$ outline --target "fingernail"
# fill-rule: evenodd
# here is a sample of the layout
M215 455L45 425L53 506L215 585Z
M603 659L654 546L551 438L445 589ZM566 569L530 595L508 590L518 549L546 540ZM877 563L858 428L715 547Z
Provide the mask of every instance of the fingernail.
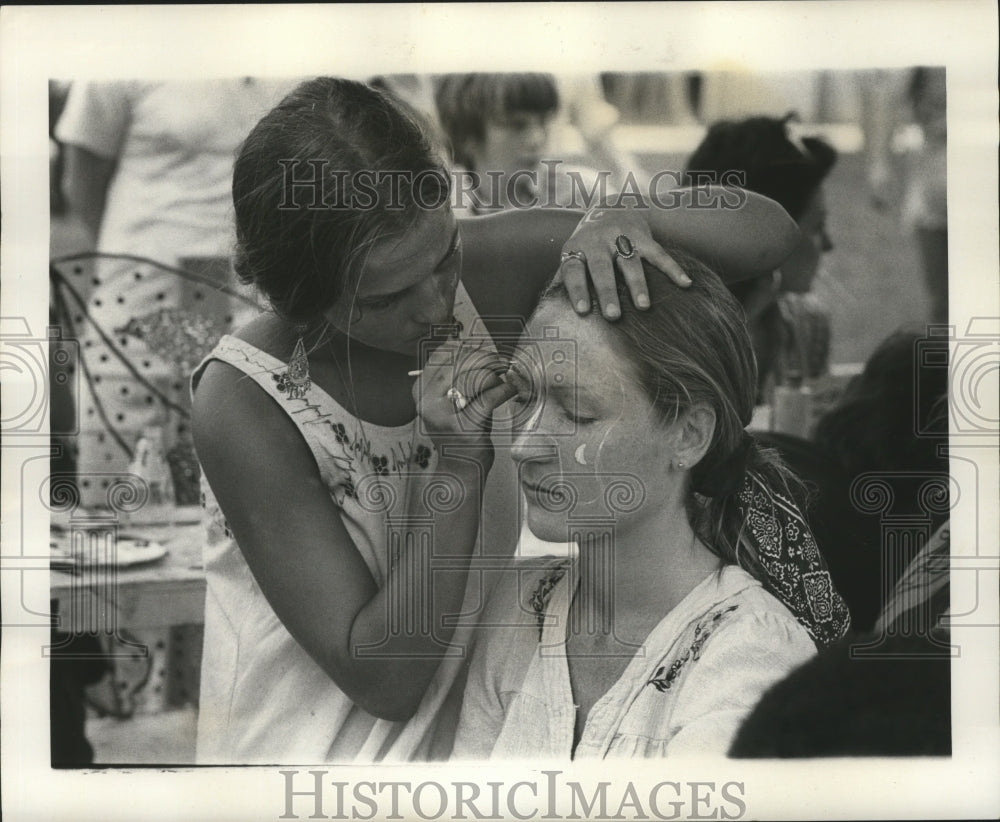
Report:
M576 304L576 310L580 313L586 313L589 308L589 304L586 300L580 299Z
M644 309L649 307L650 303L649 297L644 294L640 294L636 300L637 306Z
M690 277L685 274L681 274L681 282L687 285L692 283L692 281Z
M605 309L605 315L609 318L618 318L620 315L620 311L617 305L608 303Z

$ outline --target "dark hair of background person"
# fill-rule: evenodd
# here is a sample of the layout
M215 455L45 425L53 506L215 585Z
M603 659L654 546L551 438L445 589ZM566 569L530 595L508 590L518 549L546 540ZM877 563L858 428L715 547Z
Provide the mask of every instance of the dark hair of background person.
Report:
M938 77L944 74L945 69L941 67L918 66L913 69L906 89L907 97L912 107L916 111L924 101L924 95L929 84Z
M435 100L441 125L448 140L455 162L474 171L474 157L468 151L468 145L484 142L490 122L502 123L513 113L554 114L559 108L560 100L554 76L542 73L472 73L444 75L436 80Z
M798 144L789 137L788 124L797 118L793 112L782 118L754 117L738 121L724 120L713 124L686 163L684 182L689 185L696 183L698 172L706 172L717 177L736 170L744 175L744 188L775 200L798 222L815 193L836 163L838 153L830 144L818 137L803 137ZM742 304L753 289L756 280L733 283L731 289Z
M714 123L688 160L685 170L685 182L694 183L697 172L710 172L717 175L732 171L742 172L745 176L744 188L762 194L780 203L794 220L799 220L806 209L811 198L836 163L837 152L830 144L818 137L803 137L798 143L789 137L788 124L796 118L791 112L783 118L755 117L739 121L724 120Z
M299 323L316 319L338 300L372 246L388 234L406 231L435 203L447 203L451 184L439 144L423 117L395 97L357 82L321 76L301 84L254 127L241 148L234 165L233 190L237 242L233 267L243 282L256 286L282 318ZM337 207L325 207L310 186L289 187L289 179L313 179L317 168L323 176L322 197L335 198Z

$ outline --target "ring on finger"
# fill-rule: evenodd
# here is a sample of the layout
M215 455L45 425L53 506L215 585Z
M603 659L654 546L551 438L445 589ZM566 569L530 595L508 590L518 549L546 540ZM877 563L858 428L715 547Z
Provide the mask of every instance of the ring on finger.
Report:
M568 251L563 251L561 255L561 263L565 263L568 259L575 259L583 263L586 263L586 257L583 251L575 250Z
M452 401L456 411L460 411L468 405L468 400L456 387L450 387L446 393L447 398Z
M617 256L623 259L631 259L635 257L637 253L636 248L628 236L621 234L615 239L615 249Z

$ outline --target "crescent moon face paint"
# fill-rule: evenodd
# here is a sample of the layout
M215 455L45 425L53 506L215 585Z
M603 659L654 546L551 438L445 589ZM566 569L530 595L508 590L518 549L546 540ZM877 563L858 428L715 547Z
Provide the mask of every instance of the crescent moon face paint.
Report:
M578 317L569 305L544 302L531 320L514 356L508 380L518 393L511 401L512 432L511 456L517 465L526 523L537 539L564 543L580 519L611 517L608 489L622 482L636 488L643 501L633 510L613 513L619 535L631 520L667 509L669 501L680 492L675 479L663 467L670 457L666 430L658 427L656 412L637 381L629 379L627 368L611 340L604 321Z

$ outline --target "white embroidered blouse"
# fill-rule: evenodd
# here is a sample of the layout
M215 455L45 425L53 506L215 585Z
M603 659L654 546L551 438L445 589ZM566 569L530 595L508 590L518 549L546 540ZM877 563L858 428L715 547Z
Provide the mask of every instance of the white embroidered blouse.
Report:
M643 647L630 661L621 677L593 706L575 750L573 746L576 712L565 651L568 614L578 580L574 567L563 562L545 571L509 573L493 599L509 605L495 607L485 623L493 626L481 636L472 662L453 755L454 759L656 757L682 755L726 755L737 729L766 690L816 653L814 642L789 610L740 567L728 566L706 578L651 631Z

